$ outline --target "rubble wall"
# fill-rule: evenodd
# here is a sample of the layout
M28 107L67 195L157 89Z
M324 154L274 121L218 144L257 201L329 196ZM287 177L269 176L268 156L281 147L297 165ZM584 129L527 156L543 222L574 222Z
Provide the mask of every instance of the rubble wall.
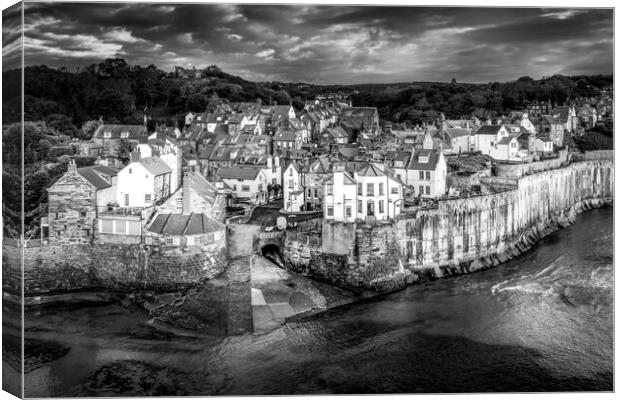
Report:
M9 243L3 243L3 288L6 292L17 294L21 277L21 253L23 249L23 265L24 291L27 296L68 291L98 289L121 291L144 290L174 290L188 287L200 281L217 276L226 269L228 262L225 234L222 239L209 245L180 248L161 246L147 246L136 244L116 244L106 243L67 245L47 245L21 248Z
M322 241L337 241L334 235L287 235L282 252L284 263L290 269L342 286L372 288L381 291L394 290L415 282L471 272L497 265L526 251L542 237L573 222L580 211L613 204L614 170L612 160L601 159L573 163L563 168L541 172L519 178L517 188L496 194L442 201L437 208L419 211L413 215L373 227L360 224L348 224L348 231L355 231L354 240L344 240L335 247L349 246L346 256L341 250L336 254L324 250L333 246Z

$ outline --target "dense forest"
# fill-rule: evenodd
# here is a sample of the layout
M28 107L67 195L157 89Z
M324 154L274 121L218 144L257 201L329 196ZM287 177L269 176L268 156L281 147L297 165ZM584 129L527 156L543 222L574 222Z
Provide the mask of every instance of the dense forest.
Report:
M387 84L339 85L323 86L303 83L251 82L226 73L216 66L210 66L202 70L166 72L152 65L146 67L129 65L124 59L109 59L75 71L38 66L30 66L25 69L25 120L45 122L66 135L80 137L82 123L101 118L107 122L142 123L145 110L150 117L168 122L188 111L206 111L222 101L254 101L259 98L264 103L292 104L297 109L303 109L303 101L322 93L339 92L350 94L354 106L377 106L381 119L414 124L434 120L442 112L451 119L473 114L481 118L492 117L520 108L533 101L550 101L555 104L564 104L568 99L595 96L601 88L613 85L613 76L566 76L556 75L537 80L527 77L504 83L494 82L481 84L422 82ZM3 72L3 114L5 122L19 121L20 105L19 69Z

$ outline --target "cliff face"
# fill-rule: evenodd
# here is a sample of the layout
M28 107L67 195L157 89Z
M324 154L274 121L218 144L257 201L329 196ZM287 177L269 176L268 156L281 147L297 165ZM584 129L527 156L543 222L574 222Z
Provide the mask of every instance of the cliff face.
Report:
M467 273L501 263L524 252L542 237L574 221L576 214L585 209L613 203L613 160L604 159L575 162L563 168L550 170L519 178L515 188L497 194L439 202L439 208L419 211L413 215L388 224L374 227L325 223L318 245L314 245L312 240L301 241L287 236L282 254L286 265L292 269L343 286L353 286L385 290L393 290L417 281ZM338 252L328 251L336 247ZM349 252L341 250L345 246Z

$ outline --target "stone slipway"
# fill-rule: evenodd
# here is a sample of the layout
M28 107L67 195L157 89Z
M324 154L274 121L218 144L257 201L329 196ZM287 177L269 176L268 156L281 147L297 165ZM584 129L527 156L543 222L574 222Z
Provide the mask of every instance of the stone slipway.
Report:
M354 302L377 293L363 292L356 293L314 280L280 268L264 257L256 255L251 259L251 299L253 315L253 325L255 334L272 330L287 322L288 318L299 315L309 315L324 311L338 306Z

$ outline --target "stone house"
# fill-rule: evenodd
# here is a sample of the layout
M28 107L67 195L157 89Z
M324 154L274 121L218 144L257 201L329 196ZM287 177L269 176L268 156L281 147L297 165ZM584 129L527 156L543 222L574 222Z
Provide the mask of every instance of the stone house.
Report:
M280 130L273 138L273 153L277 155L281 154L283 150L287 149L291 149L300 150L302 142L301 135L298 135L297 132L290 130Z
M135 145L139 142L140 138L147 135L147 131L146 126L140 125L101 124L95 131L93 135L93 142L101 145L103 149L101 153L105 156L114 157L118 157L121 139L127 140Z
M542 134L552 140L555 145L559 147L563 146L564 136L564 132L566 124L562 122L558 119L552 116L548 115L544 115L541 119L541 123L540 128L538 132Z
M91 243L97 214L97 203L96 194L98 187L79 173L75 161L71 160L68 166L68 171L47 189L48 195L48 235L50 244L82 244ZM98 182L105 187L104 182Z

